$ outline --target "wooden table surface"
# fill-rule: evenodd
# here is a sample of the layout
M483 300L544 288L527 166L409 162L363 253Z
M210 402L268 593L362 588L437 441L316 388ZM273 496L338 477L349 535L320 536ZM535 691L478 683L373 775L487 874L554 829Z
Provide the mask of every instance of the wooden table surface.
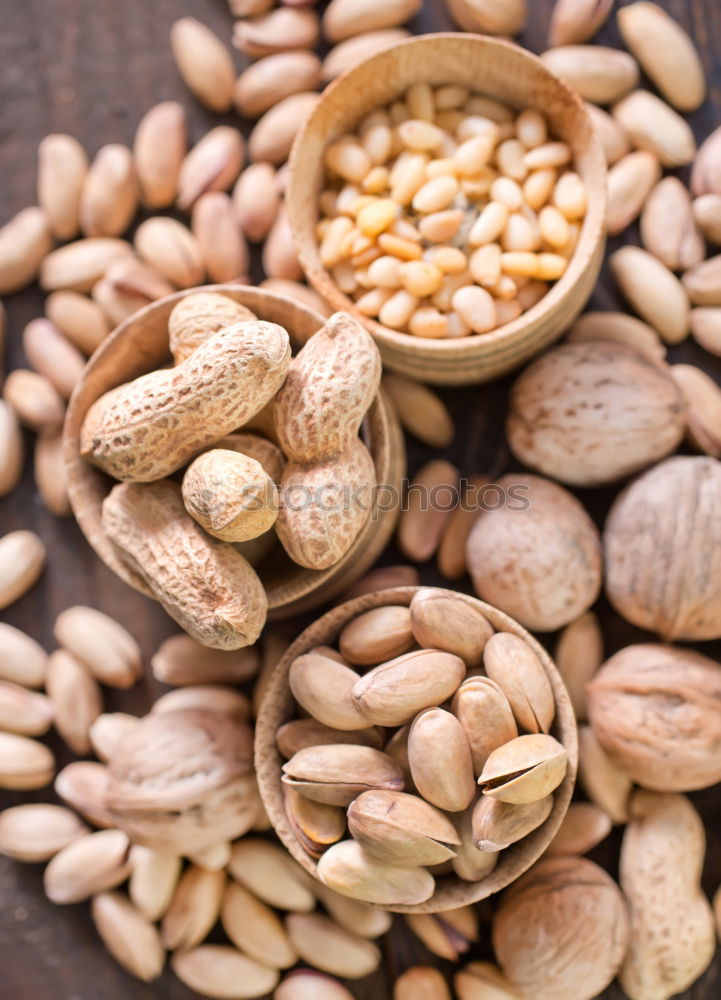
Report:
M0 222L34 200L36 145L45 134L60 130L77 136L91 154L107 141L131 142L138 119L155 102L174 97L189 109L193 139L219 120L198 106L186 91L172 63L168 43L169 26L181 15L195 15L229 40L232 21L224 0L104 0L0 0ZM0 858L0 1000L181 1000L194 996L168 972L154 985L142 985L124 973L99 944L85 904L58 909L42 896L42 866L20 866ZM52 622L62 609L76 603L88 604L109 613L131 629L140 642L147 661L163 638L178 630L158 606L129 589L101 564L72 520L58 520L48 513L36 497L29 468L19 489L0 502L0 533L27 527L39 533L48 546L48 566L39 584L2 615L52 649ZM502 418L507 381L492 385L447 392L443 394L458 421L458 438L447 454L465 474L482 472L495 476L514 469L503 439ZM708 77L713 83L709 99L691 121L700 138L721 121L721 4L716 0L662 0L663 5L692 33L702 53ZM350 989L361 1000L390 1000L393 977L411 964L433 959L399 921L384 942L385 968ZM706 822L709 847L703 883L710 894L721 882L721 801L716 788L692 796ZM34 289L9 299L8 368L24 365L20 336L25 323L42 313L42 296ZM522 41L534 51L543 51L552 0L530 0L531 20ZM107 706L141 713L158 690L151 677L126 694L107 693ZM643 636L600 603L611 651ZM704 1000L721 997L721 963L717 957L708 973L683 997ZM452 28L441 0L432 0L412 25L417 32ZM698 363L721 381L721 362L688 343L670 352L673 359ZM601 525L614 492L602 490L579 493ZM620 835L617 831L591 855L615 873ZM607 274L594 294L593 305L599 309L619 306ZM470 957L489 956L488 903L480 907L483 939ZM412 439L409 443L409 471L431 456ZM598 37L602 43L619 44L618 31L612 21ZM443 583L431 564L421 570L424 583ZM26 795L0 794L0 807L28 799ZM721 644L706 644L704 651L721 659ZM51 739L61 762L69 758L57 740ZM624 996L615 985L603 995L610 1000ZM48 790L32 795L38 802L50 798ZM382 561L395 562L399 555L390 550ZM301 626L291 622L287 627L290 635Z

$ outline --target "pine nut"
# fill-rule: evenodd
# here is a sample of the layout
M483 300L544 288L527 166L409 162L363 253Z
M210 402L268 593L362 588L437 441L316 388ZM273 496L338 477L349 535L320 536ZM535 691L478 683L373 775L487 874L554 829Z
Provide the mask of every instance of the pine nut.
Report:
M417 212L432 213L448 208L458 193L459 187L458 179L451 176L441 176L428 181L417 190L412 199L412 206Z
M474 333L482 334L494 329L497 324L496 313L496 306L493 298L488 291L477 286L468 285L460 289L453 295L452 304L454 312L465 322Z

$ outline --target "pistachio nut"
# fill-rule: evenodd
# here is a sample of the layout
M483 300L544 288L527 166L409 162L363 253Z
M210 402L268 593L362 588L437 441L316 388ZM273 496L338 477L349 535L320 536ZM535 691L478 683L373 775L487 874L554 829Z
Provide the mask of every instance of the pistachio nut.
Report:
M396 979L394 986L394 1000L451 1000L451 996L447 982L439 970L431 966L412 966Z
M358 900L383 906L404 905L416 905L424 902L432 896L435 886L435 879L425 868L388 864L372 857L354 840L346 840L334 845L323 855L318 864L318 877L329 888Z
M287 916L286 925L290 941L302 960L316 969L348 979L355 979L369 975L377 969L381 960L381 954L376 945L354 933L340 927L327 917L319 914L304 914L294 913Z
M499 632L490 639L484 651L484 666L489 677L496 682L506 695L514 715L520 726L532 733L548 733L554 717L555 707L553 694L547 674L537 655L524 639L512 634Z
M407 607L398 605L389 605L372 609L360 615L345 626L339 637L339 646L342 656L351 663L362 665L373 665L404 654L414 646L410 612Z
M353 1000L353 996L342 983L324 974L310 969L301 968L293 971L283 979L273 995L273 1000Z
M384 751L395 761L402 771L405 785L405 791L411 792L416 790L413 781L410 769L410 764L408 756L408 739L410 731L410 725L406 725L396 730L384 749Z
M136 908L124 893L104 891L94 896L91 902L91 917L100 937L107 949L124 968L141 981L149 982L158 978L162 972L166 956L157 929L140 910Z
M115 825L112 817L105 804L105 796L109 781L109 769L103 764L92 761L74 761L61 770L56 777L54 788L58 796L95 827L107 828Z
M511 707L504 693L496 682L485 676L470 676L460 685L451 703L451 709L463 728L471 750L474 773L479 776L490 753L518 735L518 731Z
M553 796L549 794L543 798L529 803L515 805L487 796L482 796L475 805L472 818L474 843L480 851L500 851L525 837L544 823L550 814L553 806Z
M311 652L300 656L293 661L289 673L289 686L297 702L317 721L332 728L354 731L366 729L370 723L352 697L356 684L360 682L360 676L349 667L321 654Z
M130 844L126 835L118 830L103 830L74 839L54 856L45 869L43 880L45 892L49 899L56 904L67 904L81 901L98 892L113 888L126 880L130 872L129 852Z
M131 902L145 917L154 922L163 917L175 892L180 875L182 864L181 858L177 855L148 848L141 845L136 845L132 847L130 860L132 868L128 889Z
M307 798L330 805L348 806L356 796L371 788L382 788L399 791L403 788L403 778L400 768L388 755L368 747L343 744L331 745L302 749L283 765L283 783L290 785Z
M357 681L353 689L353 703L366 719L365 726L370 722L379 725L398 726L408 722L421 710L440 704L452 696L465 675L466 667L460 657L434 649L424 649L405 654L382 664L370 671Z
M612 762L601 746L592 728L588 725L583 725L578 728L579 750L579 781L589 799L610 816L614 825L628 822L628 806L633 784L632 779Z
M484 961L470 962L454 975L454 984L459 1000L522 1000L521 995L506 978L500 969L491 962Z
M556 834L546 852L546 856L565 855L584 855L607 837L612 828L612 819L595 804L584 802L573 802L570 806Z
M279 728L276 734L276 743L281 754L287 759L302 749L313 746L344 743L369 746L379 750L383 748L383 732L376 727L361 730L347 731L336 729L325 725L312 718L304 718L290 721Z
M34 863L48 861L70 843L89 832L84 823L69 809L54 804L28 803L4 809L0 814L0 853L19 861Z
M266 840L247 836L234 843L229 868L230 874L247 889L270 906L294 912L310 912L315 908L316 900L310 888L311 879L284 849Z
M489 757L478 781L485 794L511 804L524 804L534 802L547 796L560 785L566 774L568 758L565 748L554 738L545 734L531 734L520 736L494 751Z
M170 950L193 948L203 942L218 919L226 883L226 876L224 871L210 871L191 864L184 872L177 884L175 891L162 921L161 936L164 946Z
M354 932L362 937L373 939L384 934L391 928L392 918L389 912L379 907L344 896L322 884L318 884L315 889L319 899L329 914L341 927Z
M458 656L470 667L479 667L484 647L494 631L487 619L461 595L455 595L432 588L417 591L410 605L411 624L416 641L423 647L440 649Z
M319 858L329 845L338 841L343 837L346 827L346 818L343 810L337 806L316 802L302 795L290 785L283 785L283 792L286 815L291 826L306 852L314 858Z
M380 860L391 863L421 866L439 864L456 856L452 845L459 844L460 840L451 821L437 809L419 797L402 792L373 790L362 793L348 808L348 827L351 834L367 852Z
M430 951L441 958L455 962L459 961L460 956L468 952L473 944L478 941L478 917L472 906L464 906L457 909L433 914L408 914L405 919L409 927Z
M171 968L183 984L201 995L209 997L230 997L238 995L238 984L242 983L243 996L248 997L263 997L271 993L278 982L279 976L278 972L243 955L236 949L230 946L205 944L191 949L176 952L171 958Z
M479 851L474 842L472 824L473 807L455 817L455 824L461 840L461 844L457 849L457 855L452 863L455 874L464 881L479 882L489 875L495 869L499 855L497 851Z
M420 794L429 802L441 809L452 812L458 812L467 808L473 800L475 792L475 782L470 747L463 728L458 720L452 713L440 708L432 708L420 713L411 726L408 742L408 756L414 783Z
M222 926L230 940L239 950L253 959L272 968L281 969L289 968L298 961L298 955L282 922L274 911L237 883L231 881L225 889L220 916Z

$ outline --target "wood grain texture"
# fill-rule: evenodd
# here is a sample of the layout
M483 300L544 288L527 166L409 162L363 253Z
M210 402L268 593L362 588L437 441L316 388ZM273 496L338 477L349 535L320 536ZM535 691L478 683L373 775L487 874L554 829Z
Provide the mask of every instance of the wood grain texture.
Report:
M67 131L79 137L91 153L108 141L130 141L139 117L157 100L179 98L190 110L192 137L197 138L216 118L199 108L185 90L172 63L167 40L170 24L181 15L195 15L229 39L231 21L224 0L123 0L120 4L90 0L0 0L0 221L34 200L36 144L49 131ZM170 974L148 987L127 976L100 945L84 904L57 909L43 898L40 866L18 866L0 858L0 1000L190 1000L193 995ZM4 613L2 618L32 633L51 650L53 622L57 613L73 603L86 603L112 614L139 637L146 663L162 639L177 630L158 607L130 589L101 564L72 521L59 521L44 510L35 494L29 467L19 490L0 502L1 531L33 527L48 543L50 563L38 586ZM466 474L482 471L493 477L518 469L505 447L502 424L508 381L443 393L459 427L457 440L446 454ZM708 102L690 119L699 138L721 121L721 71L717 65L721 41L721 7L716 0L662 0L663 5L691 31L702 51L705 69L713 84ZM393 977L413 963L433 960L398 920L391 935L384 940L385 969L350 988L360 1000L391 1000ZM716 787L691 796L705 819L709 846L703 886L711 894L721 882L721 800ZM23 324L41 313L42 298L33 290L8 300L10 331L7 366L24 365L21 338ZM552 0L530 0L531 21L522 41L537 52L544 47ZM108 695L109 706L139 713L161 687L147 677L130 693ZM611 652L644 635L621 621L602 601L601 609ZM716 1000L721 994L721 964L718 955L709 971L682 1000ZM428 0L413 26L415 31L452 29L441 0ZM671 351L672 358L699 364L721 381L721 363L689 343ZM591 855L616 874L620 834L616 832ZM613 491L579 491L599 523L603 522ZM608 308L620 305L607 274L594 293L593 308ZM411 473L430 455L409 439ZM611 21L598 37L605 44L619 44L619 33ZM423 582L445 584L431 564L422 569ZM702 651L721 659L721 643L705 643ZM487 932L472 957L489 956ZM604 1000L622 1000L623 993L614 985L604 995ZM0 794L0 807L26 798ZM392 548L382 559L386 564L400 561ZM481 920L488 921L490 904L479 904ZM48 793L35 793L33 799L43 801ZM302 622L288 634L297 635Z

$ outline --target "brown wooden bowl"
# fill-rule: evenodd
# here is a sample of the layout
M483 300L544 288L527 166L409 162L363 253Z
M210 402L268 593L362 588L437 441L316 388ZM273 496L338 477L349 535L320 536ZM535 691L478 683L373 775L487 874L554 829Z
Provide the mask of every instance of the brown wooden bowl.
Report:
M479 901L505 888L527 870L544 852L557 831L568 809L576 778L578 751L576 721L566 688L553 662L544 649L530 634L506 614L475 598L439 588L440 593L460 598L482 613L496 629L514 633L524 639L538 656L549 678L555 699L556 715L551 732L566 748L568 755L568 769L563 782L556 790L552 812L544 824L525 838L504 851L496 868L485 879L474 883L452 876L438 877L433 897L419 905L386 907L395 912L431 913L448 910ZM332 609L307 628L293 643L275 669L264 695L255 729L255 764L261 797L275 831L292 855L308 873L317 878L317 864L305 851L286 818L281 779L283 761L276 744L277 729L296 715L296 705L288 683L289 670L294 659L317 645L333 644L344 626L359 614L385 604L409 605L419 587L399 587L362 595Z
M348 71L327 88L297 136L291 155L289 182L286 201L300 261L311 284L334 309L346 310L360 320L377 340L386 366L411 377L437 384L464 384L490 380L515 368L558 338L581 312L591 294L601 267L605 245L606 165L601 146L580 97L535 56L510 42L472 34L441 33L412 38L384 51ZM410 85L420 82L462 85L497 98L517 108L532 107L545 113L555 135L568 143L573 151L576 167L588 190L588 208L577 246L566 272L541 301L519 318L487 334L444 340L426 339L392 330L361 314L347 295L340 291L321 262L314 228L318 218L318 198L324 174L323 152L328 143L353 129L365 114L398 98Z
M63 447L68 479L68 493L73 512L85 536L102 560L124 581L147 596L154 597L144 582L118 558L116 550L102 529L101 506L115 481L80 456L79 442L81 426L91 404L110 389L170 362L167 325L169 315L176 303L197 289L186 289L149 305L122 322L90 359L71 398L65 422ZM400 508L397 504L391 510L376 508L348 553L336 565L324 570L310 570L294 564L279 545L256 567L267 590L269 618L287 617L316 607L348 588L373 564L390 540ZM388 484L398 491L405 472L404 439L393 408L381 390L372 404L360 432L375 462L378 484ZM253 287L237 285L212 285L204 289L222 292L251 309L260 318L283 325L287 330L296 349L324 324L323 316L289 299Z

